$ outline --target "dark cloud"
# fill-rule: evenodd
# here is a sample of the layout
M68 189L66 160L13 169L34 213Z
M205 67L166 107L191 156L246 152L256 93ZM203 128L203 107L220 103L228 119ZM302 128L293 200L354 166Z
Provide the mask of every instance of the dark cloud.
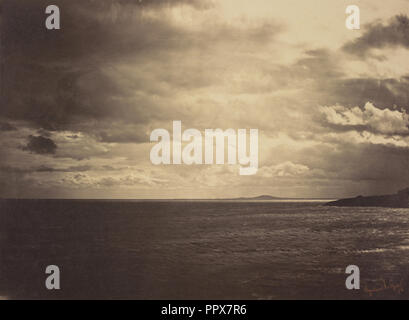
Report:
M320 137L315 137L315 139L319 139L322 143L300 150L295 150L290 147L284 150L280 149L282 154L293 161L301 163L310 168L312 174L308 179L324 179L330 182L332 188L337 188L339 193L348 196L354 196L357 191L350 188L353 186L359 186L358 190L367 194L382 194L401 189L407 185L409 178L409 156L407 148L390 145L375 144L369 143L357 143L350 139L334 139L332 135L326 138Z
M2 78L1 114L7 118L27 120L46 129L57 130L68 127L73 124L91 119L100 119L116 117L123 117L125 113L129 113L129 104L126 98L129 94L128 88L119 87L114 81L101 70L119 59L124 62L129 55L139 59L150 52L171 47L179 32L163 20L141 20L141 9L135 9L132 17L126 16L115 21L103 15L116 11L111 7L112 1L86 1L82 2L58 1L54 4L60 5L62 17L62 29L57 31L48 31L44 26L44 9L49 3L45 1L5 1L3 5L4 17L1 24L2 48L1 56ZM124 13L123 5L130 6L131 1L119 1L119 13ZM124 102L120 102L116 97L121 97Z
M84 165L80 166L72 166L65 168L57 168L45 166L41 166L37 168L33 168L32 171L39 172L83 172L91 170L92 167L88 165Z
M367 30L362 36L352 41L345 44L342 48L347 52L362 57L366 57L370 52L370 50L374 48L381 49L387 47L395 47L400 46L405 48L409 48L409 18L405 15L397 15L390 20L388 24L383 24L380 22L376 22L368 25Z
M358 183L363 182L366 184L368 194L380 194L401 189L409 182L409 160L407 148L397 147L390 145L359 144L347 143L343 144L338 144L336 151L328 154L328 157L322 167L328 172L332 172L335 179L339 181L348 180Z
M200 54L205 51L211 52L216 45L231 45L227 50L247 49L249 43L268 43L280 31L280 27L270 22L244 28L221 23L204 25L202 30L190 30L172 22L165 11L169 6L190 5L197 10L206 10L213 2L204 0L155 0L134 1L116 0L82 1L60 0L53 2L61 8L61 30L47 30L44 25L45 15L44 11L49 2L44 0L35 1L27 0L16 1L4 0L3 5L4 16L1 22L2 50L0 57L3 77L0 116L10 119L24 120L47 130L69 130L84 124L81 128L88 132L95 133L92 123L105 122L107 127L117 120L134 123L147 123L158 117L167 118L163 111L168 109L170 98L177 92L209 86L221 80L216 74L209 76L207 61L200 62ZM118 64L135 67L134 75L125 75L117 69ZM181 71L179 61L194 58L195 63ZM143 10L156 10L154 15L145 15ZM167 97L166 102L157 97Z
M57 146L54 142L54 141L49 138L46 138L42 136L32 136L31 134L28 138L28 142L26 146L22 149L35 153L40 154L55 154L57 147Z
M282 85L288 87L307 84L305 87L312 95L315 104L322 105L332 105L339 104L349 107L359 106L363 107L367 102L372 102L379 108L384 108L405 107L409 105L409 75L404 76L397 78L387 78L365 77L354 78L350 77L342 71L342 61L336 57L338 53L323 49L305 51L306 56L298 60L293 65L281 67L273 72L276 77L280 76Z
M164 6L187 5L192 6L199 9L206 9L213 6L213 0L86 0L82 1L81 0L82 6L97 10L107 10L112 9L119 6L125 6L141 8L158 7Z
M92 169L92 167L88 165L76 166L70 166L66 168L56 168L48 166L43 165L38 167L30 167L26 168L20 167L16 167L4 165L0 167L0 172L2 172L18 174L35 173L35 172L40 173L66 172L84 172L88 171Z
M24 168L15 167L6 165L2 165L1 167L0 165L0 171L1 173L16 174L24 174L30 172L32 172L32 170Z
M295 87L303 88L305 91L305 97L301 105L305 114L309 112L305 107L306 103L312 106L322 105L326 106L339 104L348 107L352 107L359 106L363 108L367 102L371 102L378 108L385 109L406 108L409 104L409 75L396 78L358 77L349 77L342 69L342 61L335 52L323 49L305 51L305 56L299 59L293 64L286 66L279 66L270 70L271 78L275 80L270 87L270 91L275 86L280 89L285 88L291 89Z
M404 77L396 79L390 78L385 79L369 78L348 78L332 79L328 81L318 83L321 89L326 93L319 99L319 103L325 105L338 103L347 106L364 106L365 103L369 101L374 103L377 107L386 108L391 108L395 106L401 107L405 107L409 105L409 77Z
M291 66L292 73L294 73L295 77L298 78L305 79L305 78L318 80L325 79L335 78L343 76L343 72L342 72L338 62L334 55L330 50L324 49L315 49L313 50L307 50L305 53L306 57L299 59L296 63Z

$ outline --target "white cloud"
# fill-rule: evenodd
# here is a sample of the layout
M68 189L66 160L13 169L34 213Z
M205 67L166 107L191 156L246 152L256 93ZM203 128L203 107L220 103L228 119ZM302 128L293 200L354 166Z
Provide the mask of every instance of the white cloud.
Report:
M404 109L398 110L382 109L378 108L368 101L362 109L358 107L349 108L342 106L328 106L320 107L320 112L324 115L327 122L331 124L343 126L364 126L367 130L383 134L405 134L409 133L409 116Z
M293 163L291 161L287 161L277 165L269 166L262 167L260 170L260 176L265 177L293 177L302 176L309 172L310 171L309 167L305 166L305 165Z

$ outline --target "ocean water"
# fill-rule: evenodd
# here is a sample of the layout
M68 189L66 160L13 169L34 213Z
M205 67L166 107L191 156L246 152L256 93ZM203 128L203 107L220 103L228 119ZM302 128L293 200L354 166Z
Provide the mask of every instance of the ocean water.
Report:
M0 200L0 297L8 299L215 299L409 299L409 209L325 207L322 202L298 202L170 201L21 200ZM46 265L58 265L61 271L61 290L48 291L44 286ZM360 269L360 290L347 290L345 286L345 267L356 264Z

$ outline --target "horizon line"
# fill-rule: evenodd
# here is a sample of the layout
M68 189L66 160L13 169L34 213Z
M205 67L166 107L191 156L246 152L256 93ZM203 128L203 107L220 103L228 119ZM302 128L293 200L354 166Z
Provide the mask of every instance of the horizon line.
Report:
M52 198L54 197L46 198L9 198L11 197L4 198L0 197L0 200L133 200L156 201L177 201L190 200L190 201L194 200L201 201L199 200L223 201L230 200L230 201L234 200L239 201L269 201L292 200L335 200L341 198L333 197L272 197L272 199L255 199L258 197L246 197L224 198Z

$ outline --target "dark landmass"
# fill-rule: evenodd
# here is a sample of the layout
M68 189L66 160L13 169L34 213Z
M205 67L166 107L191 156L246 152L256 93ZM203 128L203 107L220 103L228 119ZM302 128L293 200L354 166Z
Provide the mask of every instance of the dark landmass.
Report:
M396 194L375 196L358 196L354 198L341 199L336 201L329 202L325 205L332 206L337 206L354 207L352 206L361 207L379 207L402 208L409 208L409 188L407 188L397 192Z

